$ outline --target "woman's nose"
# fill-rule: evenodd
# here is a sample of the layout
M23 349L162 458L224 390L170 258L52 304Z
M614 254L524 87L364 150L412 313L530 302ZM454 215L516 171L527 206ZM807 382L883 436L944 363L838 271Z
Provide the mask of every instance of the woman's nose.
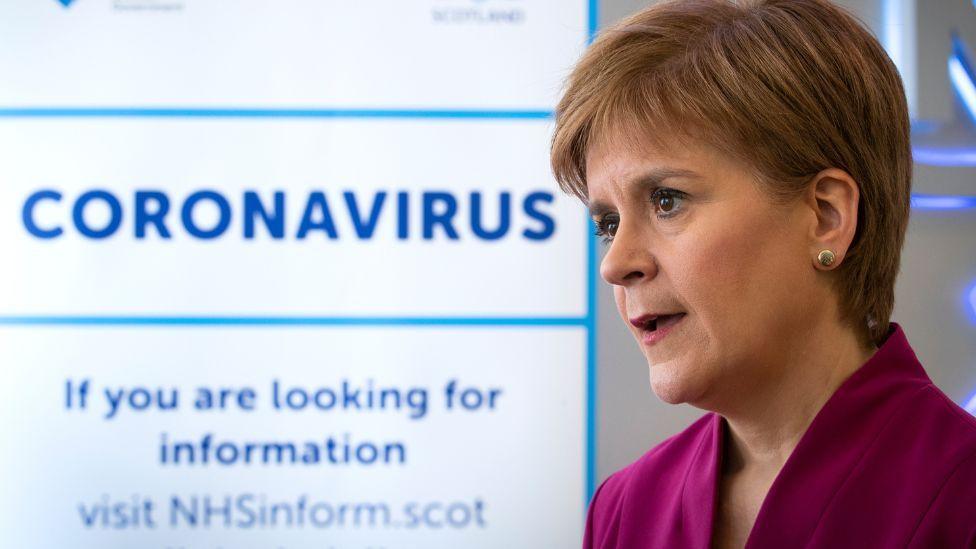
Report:
M604 256L600 266L600 272L603 279L612 285L627 286L655 275L657 267L646 241L638 231L628 230L621 226L617 231L615 236Z

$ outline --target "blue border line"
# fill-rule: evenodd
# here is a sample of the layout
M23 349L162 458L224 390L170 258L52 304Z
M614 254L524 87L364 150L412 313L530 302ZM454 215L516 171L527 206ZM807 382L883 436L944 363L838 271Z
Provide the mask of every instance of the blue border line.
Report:
M554 115L550 110L477 110L455 109L348 109L326 108L236 108L132 107L2 107L0 111L0 118L241 118L350 119L413 119L548 120Z
M586 481L586 508L594 493L596 486L596 450L597 386L596 366L597 360L597 327L596 278L595 274L596 264L596 236L591 232L587 241L587 287L588 287L586 324L587 340L586 405L588 410L586 432L587 443L586 458L587 462ZM587 225L591 222L587 216Z
M384 317L320 316L141 316L121 315L117 316L27 315L0 315L0 325L13 326L222 326L358 326L413 327L471 326L476 327L589 327L589 317Z
M587 442L586 457L587 468L585 486L584 521L586 512L596 488L597 388L597 289L596 285L597 255L597 238L592 231L588 231L587 248L587 314L586 318L587 340L587 366L586 389L587 416L586 435ZM599 0L588 0L588 12L587 45L592 44L598 31L599 23ZM585 226L589 227L591 222L587 215Z
M599 23L599 0L588 0L588 30L587 44L591 44L595 38L598 31Z

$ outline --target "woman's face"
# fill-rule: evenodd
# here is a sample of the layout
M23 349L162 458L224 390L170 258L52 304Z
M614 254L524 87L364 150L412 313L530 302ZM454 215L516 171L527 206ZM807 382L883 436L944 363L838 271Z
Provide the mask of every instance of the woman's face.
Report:
M649 362L651 387L662 400L672 403L688 402L704 408L717 407L774 379L804 333L803 327L824 313L822 302L828 291L816 276L810 249L816 214L800 200L786 206L772 204L746 167L716 150L700 144L666 151L642 147L616 147L609 144L615 140L590 147L586 159L589 207L600 232L610 239L600 269L602 277L613 286L617 309ZM655 326L647 315L661 315Z

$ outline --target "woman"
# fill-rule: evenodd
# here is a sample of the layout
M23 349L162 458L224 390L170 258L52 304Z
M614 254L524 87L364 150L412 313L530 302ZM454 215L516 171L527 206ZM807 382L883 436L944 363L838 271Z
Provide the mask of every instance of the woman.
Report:
M602 34L576 66L557 109L551 159L558 182L585 202L608 246L600 275L613 286L618 310L647 358L652 390L667 403L689 403L709 413L600 484L590 504L583 546L597 548L708 547L976 547L976 421L932 384L891 314L896 276L908 219L912 165L906 100L898 73L874 37L849 14L824 0L687 0L654 5Z

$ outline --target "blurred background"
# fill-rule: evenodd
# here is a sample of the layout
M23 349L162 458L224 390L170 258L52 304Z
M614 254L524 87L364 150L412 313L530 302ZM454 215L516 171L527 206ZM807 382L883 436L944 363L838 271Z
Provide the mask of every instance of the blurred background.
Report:
M557 191L547 165L552 112L564 78L595 32L648 4L629 0L429 0L403 1L11 0L0 4L0 233L7 268L0 270L0 457L5 489L0 499L0 545L16 547L578 547L587 503L598 483L704 413L694 407L663 405L649 389L646 362L614 309L609 288L595 276L601 252L582 206ZM976 45L976 7L969 0L849 0L842 2L876 32L902 72L912 111L916 163L913 208L894 313L935 383L970 412L976 411L976 83L970 60Z

